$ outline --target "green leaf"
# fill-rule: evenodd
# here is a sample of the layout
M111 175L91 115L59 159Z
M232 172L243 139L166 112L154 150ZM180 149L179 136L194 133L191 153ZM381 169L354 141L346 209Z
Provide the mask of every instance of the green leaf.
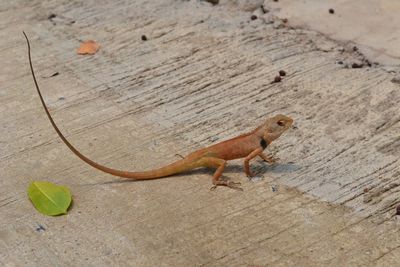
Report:
M64 186L59 186L49 182L43 181L34 181L29 185L28 190L28 195L33 204L38 211L46 215L53 216L67 213L67 210L71 203L71 194L68 188Z

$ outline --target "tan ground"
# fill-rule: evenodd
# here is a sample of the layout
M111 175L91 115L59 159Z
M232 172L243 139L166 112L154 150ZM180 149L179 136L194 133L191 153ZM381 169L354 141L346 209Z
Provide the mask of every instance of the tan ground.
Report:
M394 214L400 197L400 117L399 113L400 85L392 80L400 69L393 65L390 73L383 65L368 66L367 58L352 49L354 44L338 43L310 30L296 29L276 18L273 12L250 19L261 1L223 1L218 5L194 1L55 1L25 1L5 1L0 4L0 55L3 65L0 75L1 144L0 165L2 171L0 189L0 264L7 266L326 266L400 266L399 220ZM183 154L250 130L270 114L283 113L295 117L296 127L268 149L282 160L273 167L257 161L253 165L254 170L264 177L263 181L253 182L244 177L240 161L232 162L225 176L243 183L244 192L221 188L209 192L211 171L198 171L161 180L129 182L101 173L82 163L62 144L47 120L41 107L30 76L22 29L31 37L34 64L46 100L61 128L74 144L93 159L110 166L132 170L150 169L177 159L176 153ZM45 217L33 208L25 193L30 181L43 179L67 185L73 192L74 204L67 216ZM80 40L94 39L102 45L95 56L79 56L75 54ZM281 68L288 73L281 83L270 84ZM352 63L363 64L363 68L352 68ZM141 35L147 35L148 41L141 41Z
M378 62L387 66L399 66L400 62L400 18L399 14L400 10L400 1L392 0L327 0L323 1L317 0L304 0L300 1L292 0L282 0L277 2L270 1L266 1L266 6L270 9L272 13L282 18L290 18L290 25L300 27L307 28L321 32L333 39L340 41L350 41L373 62ZM329 14L329 9L333 9L334 14Z

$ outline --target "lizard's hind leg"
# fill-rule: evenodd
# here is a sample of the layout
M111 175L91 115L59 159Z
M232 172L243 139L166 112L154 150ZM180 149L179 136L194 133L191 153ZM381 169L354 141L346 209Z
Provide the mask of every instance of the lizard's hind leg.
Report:
M243 189L239 187L240 183L235 182L231 181L226 181L220 180L220 178L226 166L226 161L222 159L214 157L205 157L201 159L203 165L207 167L216 168L216 170L214 174L212 179L213 185L210 189L211 190L215 190L217 186L226 186L230 188L238 190L242 190Z

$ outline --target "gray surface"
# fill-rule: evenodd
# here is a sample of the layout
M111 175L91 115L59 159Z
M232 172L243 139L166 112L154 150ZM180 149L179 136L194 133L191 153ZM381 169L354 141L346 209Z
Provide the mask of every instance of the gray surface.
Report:
M290 0L276 2L266 1L266 6L275 14L282 18L290 17L290 24L300 27L312 29L323 33L331 38L340 41L344 41L353 43L362 52L367 55L371 62L379 62L385 65L390 66L398 67L400 63L400 52L398 48L400 45L400 16L398 15L400 11L400 2L393 0L328 0L324 1L314 0L304 0L302 1ZM332 7L334 14L328 12Z
M230 4L216 6L192 1L88 1L84 3L53 1L14 1L0 5L0 53L3 65L0 75L1 144L0 161L2 172L0 195L0 262L12 266L96 265L171 266L236 266L293 265L335 265L350 261L356 265L366 264L387 266L399 264L398 220L393 216L399 195L399 115L400 85L390 81L395 76L378 66L356 69L346 68L336 62L365 62L364 58L349 47L339 45L311 31L290 29L270 16L251 21L243 6ZM81 162L62 144L47 120L41 107L30 76L22 29L31 37L34 64L46 100L58 124L74 144L93 159L113 167L130 170L150 169L177 159L176 153L183 154L252 129L270 114L283 113L293 117L297 127L271 146L270 151L282 160L276 167L255 162L252 167L266 179L254 184L244 177L240 160L231 164L226 173L227 177L243 183L244 193L219 187L214 193L208 190L211 185L210 171L202 171L154 181L126 182L99 172ZM74 194L74 205L67 216L48 218L37 213L27 199L26 189L30 181L42 179L68 185ZM93 39L101 44L100 52L93 56L77 56L78 40ZM281 83L270 84L280 68L288 73ZM278 185L278 192L272 192L270 185ZM46 231L36 231L38 225L44 225ZM58 15L52 22L47 19L53 13ZM148 42L141 41L141 34L148 36ZM58 71L59 76L44 78Z

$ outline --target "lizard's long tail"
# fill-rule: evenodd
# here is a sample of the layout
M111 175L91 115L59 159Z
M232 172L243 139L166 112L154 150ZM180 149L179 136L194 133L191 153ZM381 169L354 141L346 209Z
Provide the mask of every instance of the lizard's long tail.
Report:
M57 126L54 121L45 103L39 88L35 75L32 64L29 40L24 31L23 33L27 41L28 49L28 55L30 67L33 79L42 104L49 119L53 127L59 136L72 152L85 162L95 168L107 173L117 176L126 178L137 179L154 179L169 176L174 174L179 173L192 169L196 167L192 162L185 159L180 160L161 168L149 171L139 172L132 172L119 170L110 168L99 164L90 159L85 156L80 152L66 139Z

